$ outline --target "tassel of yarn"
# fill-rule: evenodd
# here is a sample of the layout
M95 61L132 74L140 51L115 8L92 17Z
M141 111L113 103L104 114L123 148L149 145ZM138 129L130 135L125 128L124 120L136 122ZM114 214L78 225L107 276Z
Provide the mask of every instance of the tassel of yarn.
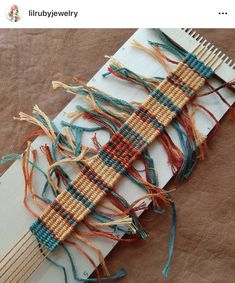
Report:
M174 176L177 172L178 172L182 165L183 159L183 155L182 151L178 148L172 140L167 131L165 131L160 135L159 139L163 146L167 154L168 158L168 162L171 166L172 172Z
M144 51L150 55L159 62L167 73L169 73L171 70L167 63L166 62L165 56L163 56L163 55L159 48L154 46L151 48L149 48L143 45L137 41L135 40L133 40L132 43L133 46L139 49Z
M106 77L111 74L112 74L121 79L126 80L143 87L148 91L150 92L154 90L160 83L162 80L162 78L148 78L139 74L138 74L123 66L118 60L113 57L110 57L110 64L108 68L108 72L104 73L102 77Z

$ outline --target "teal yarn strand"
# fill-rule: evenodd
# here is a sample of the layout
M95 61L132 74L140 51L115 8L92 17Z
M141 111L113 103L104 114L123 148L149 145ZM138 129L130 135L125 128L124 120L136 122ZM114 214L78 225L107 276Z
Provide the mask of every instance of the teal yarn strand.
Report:
M64 266L57 262L53 260L49 257L46 257L47 261L49 262L59 269L62 270L64 277L64 283L68 283L68 281L66 269Z
M173 128L177 131L179 138L182 150L183 150L183 162L181 167L179 171L176 176L176 180L183 180L188 178L188 177L191 173L197 161L197 146L195 141L192 142L189 138L186 132L183 128L177 121L173 121L172 124Z
M80 130L86 132L93 132L101 130L105 129L102 127L94 127L88 128L90 127L84 127L72 124L67 122L63 120L61 122L61 126L66 127L68 127L74 130Z
M71 267L74 280L81 282L99 282L99 279L97 278L83 278L79 277L77 273L78 273L74 263L74 261L71 254L65 244L61 243L61 247L63 248L67 255L69 259ZM107 281L112 280L116 280L121 278L127 275L127 273L124 268L121 268L116 274L109 276L104 277L100 277L100 280Z
M19 160L23 157L22 156L21 154L13 153L11 154L9 154L1 157L0 162L2 164L6 164L7 162Z
M84 127L72 124L62 120L61 122L61 126L65 127L69 127L72 131L75 142L75 157L77 157L81 152L82 141L82 137L84 132L94 132L105 129L103 128L105 127Z
M168 51L174 55L179 59L182 60L185 56L187 54L183 55L181 54L183 53L179 52L179 50L177 48L170 45L165 44L151 41L148 41L148 43L152 46L156 46L162 49L164 49Z
M79 84L77 89L74 89L74 93L82 95L87 96L91 93L94 97L95 100L114 107L116 109L122 111L128 111L134 109L132 108L134 107L124 100L117 98L109 96L96 89L91 89L88 91L87 89L81 88L81 84L80 86Z
M98 113L80 105L77 105L76 108L78 110L80 110L86 113L90 114L95 117L97 117L102 120L106 122L107 124L111 126L111 128L115 131L116 131L120 128L110 119L109 119Z
M172 222L171 226L170 237L168 251L168 258L166 263L162 271L163 276L166 278L169 274L170 267L173 255L174 247L175 236L176 222L176 211L175 204L172 202L170 202L170 203L172 210Z
M155 168L153 167L155 167L153 157L152 159L148 150L145 150L144 153L144 158L146 162L147 168L149 173L150 181L152 185L157 186L159 185L159 182L157 177Z
M171 41L168 38L160 29L154 29L154 30L159 38L162 40L163 44L169 48L173 51L172 53L174 54L173 52L177 52L176 53L175 55L179 57L181 59L183 59L187 53L188 52L186 52L177 46Z

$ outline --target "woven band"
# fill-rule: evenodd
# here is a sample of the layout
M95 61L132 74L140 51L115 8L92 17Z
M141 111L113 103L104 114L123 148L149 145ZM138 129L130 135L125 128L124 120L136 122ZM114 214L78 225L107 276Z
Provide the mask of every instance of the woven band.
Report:
M108 191L112 190L122 174L127 170L132 163L143 151L163 130L182 109L185 105L205 83L206 79L210 77L213 73L212 69L201 62L192 54L188 54L186 58L178 64L175 70L151 93L149 97L131 116L117 132L112 137L110 141L106 144L92 160L84 162L83 167L76 177L46 210L36 222L34 222L30 229L40 243L48 249L52 251L69 235L76 225L88 215L105 195Z

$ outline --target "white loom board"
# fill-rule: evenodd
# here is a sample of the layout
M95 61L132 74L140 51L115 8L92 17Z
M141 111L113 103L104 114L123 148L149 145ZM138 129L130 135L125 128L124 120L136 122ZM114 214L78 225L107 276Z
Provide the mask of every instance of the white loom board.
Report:
M1 226L0 233L0 258L3 256L29 227L34 220L25 209L22 203L24 186L23 177L21 170L21 161L16 161L5 173L0 179L0 222ZM148 76L164 76L167 74L162 70L162 66L146 53L131 46L131 42L134 38L147 46L147 40L157 41L158 39L154 31L149 29L139 29L117 52L114 56L127 67L138 73ZM147 97L147 93L141 88L130 83L123 81L112 76L103 79L102 74L107 71L108 61L94 76L89 83L114 96L120 98L130 101L144 101ZM167 157L161 145L157 141L149 147L153 157L157 157L157 162L156 166L159 176L160 187L164 187L167 182L171 179L172 175L171 169L167 162ZM64 282L62 272L47 262L45 262L33 275L29 281L40 283L56 282L60 283ZM117 187L118 192L122 194L130 203L145 193L142 190L125 178L122 178ZM225 114L227 108L217 96L211 96L200 98L200 102L204 105L219 119ZM78 271L78 275L84 278L92 274L93 268L86 259L77 252L73 248L69 247L72 252ZM199 110L196 115L196 119L198 127L203 134L207 135L214 126L214 122L203 112ZM106 255L112 250L116 243L107 239L98 238L90 240ZM53 257L66 267L68 272L68 282L77 282L72 277L71 269L67 258L63 253L59 247L55 252ZM55 123L59 126L61 119L66 119L66 113L73 111L78 103L81 103L81 97L75 97L55 119ZM235 97L230 90L224 88L221 92L231 104L235 101ZM34 182L35 188L39 188L45 183L43 178L40 174L35 174ZM37 148L43 143L49 143L48 139L39 137L33 142L33 147ZM39 165L45 169L47 168L45 160L41 153L39 155ZM169 133L178 146L179 142L173 129L169 126ZM103 133L98 133L98 140L106 143L108 135ZM88 144L92 144L90 139L91 135L87 135L83 140ZM79 124L92 125L87 120L79 123ZM98 264L97 258L89 251L97 263ZM56 99L55 96L50 99ZM177 193L181 193L179 189Z

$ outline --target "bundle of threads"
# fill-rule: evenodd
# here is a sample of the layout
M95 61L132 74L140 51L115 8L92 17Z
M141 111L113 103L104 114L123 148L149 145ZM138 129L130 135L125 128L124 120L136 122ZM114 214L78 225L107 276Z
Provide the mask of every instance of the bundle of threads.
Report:
M2 158L1 162L5 162L21 158L25 184L24 201L25 208L36 218L40 217L32 206L32 201L39 212L43 212L72 180L67 170L69 165L78 172L84 165L84 160L92 160L102 147L96 135L97 130L107 131L110 137L119 129L135 110L139 109L140 103L134 102L130 103L114 97L94 87L87 85L75 77L73 84L69 85L56 81L52 83L54 89L63 88L65 93L83 97L86 101L88 106L77 105L75 111L68 114L68 121L61 120L62 131L54 123L38 106L34 107L32 116L20 112L18 120L30 122L39 128L31 133L25 140L26 148L23 155L11 154ZM166 191L158 187L158 177L154 162L149 151L145 149L138 160L144 164L144 177L133 165L124 171L123 175L146 192L144 196L131 203L127 202L124 197L113 190L108 191L104 200L82 222L86 229L80 229L79 226L72 232L71 237L60 244L68 258L72 269L74 280L85 282L98 282L115 280L126 275L126 271L122 268L112 275L106 264L104 257L101 252L88 238L101 237L110 239L117 242L122 241L130 243L142 239L146 239L147 235L138 218L138 212L147 209L146 199L151 199L153 208L156 213L164 214L169 206L172 212L172 222L170 234L168 259L163 270L164 277L168 275L173 253L176 222L176 210L170 191ZM197 107L206 112L215 123L214 134L219 127L219 123L212 113L193 98L190 104L185 106L171 124L177 133L180 141L181 148L175 144L167 130L163 130L158 138L167 154L175 181L180 181L188 178L198 160L202 160L206 157L207 149L206 139L196 127L194 115ZM161 39L161 43L149 41L149 47L144 46L137 41L133 41L133 46L146 52L161 64L167 73L171 71L170 65L175 66L179 62L163 53L165 49L181 61L187 54L173 43L159 30L154 30ZM111 57L107 73L103 74L104 78L113 75L121 79L140 86L149 94L165 79L157 76L149 78L136 73L124 66L114 58ZM96 276L92 278L80 278L70 251L71 246L85 256L94 268ZM234 85L233 81L215 89L207 82L208 91L204 93L196 93L195 97L210 95L218 95L233 114L233 110L226 100L220 95L219 90L224 87ZM40 152L31 146L32 139L37 136L46 136L50 139L51 145L44 144L40 148ZM33 185L33 175L36 170L45 177L45 184L40 193ZM43 154L48 163L47 173L43 171L37 163L38 154ZM88 132L93 133L92 139L94 146L90 147L82 143L82 136ZM96 127L85 127L77 125L77 120L81 118L90 120L95 123ZM67 282L67 271L64 266L47 256L47 260L64 272L64 282ZM84 250L83 244L95 253L100 263L100 269L96 264L92 257ZM118 236L119 231L126 234L123 238Z

